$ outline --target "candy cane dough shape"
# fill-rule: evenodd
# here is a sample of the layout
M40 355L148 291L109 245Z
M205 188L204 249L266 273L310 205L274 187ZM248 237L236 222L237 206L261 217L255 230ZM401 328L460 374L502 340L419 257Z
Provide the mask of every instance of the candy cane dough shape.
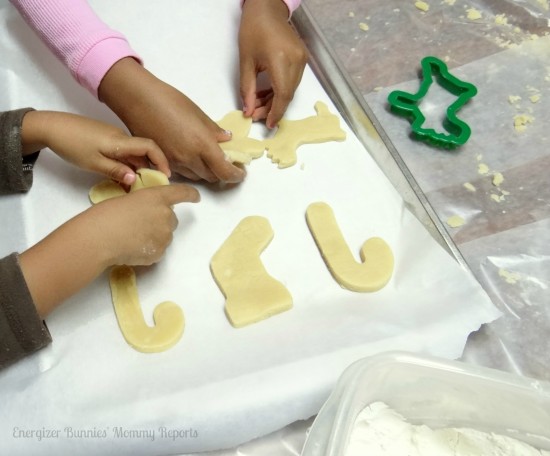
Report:
M113 303L119 326L124 337L128 344L140 352L149 353L165 351L175 345L180 339L184 331L185 321L181 308L175 303L168 301L163 302L156 306L153 313L153 318L155 323L153 327L147 325L144 319L138 296L135 272L131 267L124 265L113 267L110 274L110 284Z
M241 327L267 318L291 308L293 304L292 297L284 285L269 275L260 259L260 255L273 238L273 231L268 220L259 216L250 216L242 220L214 255L210 264L213 277L226 298L225 307L226 316L234 327Z
M113 304L120 329L127 343L138 351L148 353L165 351L177 343L183 334L185 323L183 312L175 303L167 301L157 305L152 315L156 326L150 327L145 322L141 309L134 270L130 266L113 266L110 276L110 285ZM144 168L136 171L136 179L130 188L130 192L137 191L143 188L161 185L169 185L169 180L163 173L155 170ZM105 180L95 185L89 192L90 201L95 204L110 198L121 196L126 193L120 185L110 180Z
M371 292L378 291L386 285L392 276L394 264L393 254L389 246L383 239L376 237L371 238L364 242L360 250L361 264L356 261L342 235L330 206L322 202L316 202L308 206L306 213L307 224L321 254L329 270L335 279L341 286L353 291L364 292Z

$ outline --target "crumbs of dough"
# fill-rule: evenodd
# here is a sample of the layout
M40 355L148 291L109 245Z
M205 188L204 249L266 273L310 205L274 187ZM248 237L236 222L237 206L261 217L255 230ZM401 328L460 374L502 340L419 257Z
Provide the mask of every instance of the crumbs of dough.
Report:
M508 19L505 14L497 14L495 17L495 24L500 25L508 25Z
M472 184L469 182L467 182L463 184L463 185L467 190L472 192L476 192L476 187Z
M485 175L489 173L489 168L486 164L482 163L479 163L478 168L478 173L482 175Z
M494 174L492 182L494 186L499 187L502 183L504 180L502 173L498 172L494 173Z
M509 103L513 105L517 105L518 102L521 101L522 97L518 95L509 95L508 100Z
M364 23L365 22L360 22L359 24L359 28L364 31L368 31L369 29L369 28L368 24Z
M424 12L427 12L429 9L429 4L423 1L419 1L421 0L415 2L415 7L420 10Z
M521 274L514 272L508 271L502 268L500 268L498 272L499 276L503 278L507 283L512 284L516 284L520 279L521 281Z
M481 12L478 10L474 8L470 8L468 9L467 10L467 18L470 20L477 20L482 18Z
M460 216L458 215L454 215L450 217L449 217L446 222L451 228L457 228L465 224L465 220Z
M514 117L514 127L517 132L524 132L526 129L528 124L530 124L535 120L534 116L528 115L530 114L519 114L515 116Z

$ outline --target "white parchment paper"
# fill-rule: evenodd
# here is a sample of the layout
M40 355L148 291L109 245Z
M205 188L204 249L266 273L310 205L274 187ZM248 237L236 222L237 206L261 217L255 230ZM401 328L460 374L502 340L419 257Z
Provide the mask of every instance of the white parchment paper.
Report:
M401 199L347 126L341 122L348 135L346 142L301 146L297 165L281 171L265 157L251 163L245 183L229 190L199 185L203 201L197 205L179 205L175 207L180 223L169 251L159 265L136 270L143 313L150 324L153 308L164 299L180 304L188 322L182 340L172 349L160 354L141 354L127 345L120 333L111 304L107 274L56 310L46 321L54 340L50 347L0 373L0 454L166 454L229 448L316 414L342 370L357 358L387 350L402 349L455 358L461 355L468 334L500 315L476 281L451 258L404 207ZM237 1L204 0L200 2L134 0L130 2L91 1L105 21L128 36L150 70L188 95L214 120L239 107L236 35L240 10ZM268 218L276 235L262 256L266 269L289 289L295 302L292 310L237 331L227 322L223 310L224 298L210 274L209 259L243 217L259 214ZM1 36L0 89L9 96L2 101L2 110L26 106L82 113L115 123L121 123L74 82L5 0L0 7ZM49 151L43 151L35 168L35 184L28 194L0 200L2 231L0 255L31 245L71 217L88 207L87 190L101 178L67 165ZM395 253L395 272L388 286L376 293L360 294L342 289L328 273L305 223L305 209L315 200L329 203L352 250L357 253L362 242L372 236L384 237ZM286 118L297 119L314 115L313 104L320 99L336 110L308 68ZM22 436L21 430L57 430L48 437ZM253 133L261 138L264 129L257 125Z

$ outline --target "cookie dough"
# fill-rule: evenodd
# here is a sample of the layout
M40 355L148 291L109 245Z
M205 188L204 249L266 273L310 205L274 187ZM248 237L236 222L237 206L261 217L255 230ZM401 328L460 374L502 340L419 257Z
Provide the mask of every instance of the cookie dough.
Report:
M156 306L153 315L155 324L152 328L145 323L141 309L134 270L130 267L124 265L111 268L110 283L113 303L119 326L124 337L128 344L140 352L149 353L165 351L175 345L180 339L184 331L185 321L181 308L173 302L166 301Z
M385 286L392 276L394 264L393 254L389 246L383 239L376 237L371 238L364 242L360 251L361 263L356 262L338 226L332 210L328 203L318 202L308 206L306 213L307 223L323 258L329 270L337 282L342 286L353 291L364 292L373 292L379 290Z
M293 304L292 296L283 284L269 275L260 259L260 255L273 238L273 232L268 220L259 216L251 216L243 219L211 259L210 267L214 278L226 299L225 306L225 313L231 324L237 328L262 320L292 308Z
M339 127L339 117L330 113L327 106L323 102L319 101L314 105L317 115L298 120L290 120L282 119L279 124L278 129L274 137L264 141L267 151L267 156L271 159L273 163L277 163L279 168L285 168L294 165L297 161L296 149L303 144L309 144L320 143L330 141L342 141L346 139L346 133Z
M457 228L463 226L465 223L465 221L461 216L457 215L453 215L447 219L447 225L452 228Z
M108 199L124 195L126 192L120 184L111 180L104 180L93 186L89 192L89 198L93 205ZM162 185L168 185L169 181L166 175L162 172L146 168L136 170L136 179L130 188L130 192L146 187Z
M134 271L130 266L114 266L110 275L111 293L116 316L120 329L127 343L138 351L148 353L165 351L177 343L182 336L185 324L184 316L181 308L174 303L167 301L156 306L153 315L155 326L151 327L145 323L139 301L136 280ZM143 168L136 171L136 179L130 188L130 192L137 191L143 188L170 184L166 174L156 170ZM126 194L125 190L117 183L109 180L105 180L94 186L89 193L90 200L95 204L108 199Z
M429 4L423 1L416 1L415 3L415 7L420 10L424 12L427 12L429 9Z
M233 111L224 116L217 124L222 128L232 132L232 139L228 141L219 143L219 145L226 155L229 160L233 163L249 164L251 160L261 157L265 151L265 147L262 141L248 137L252 123L252 118L248 118L243 115L242 111Z
M149 187L165 185L169 185L169 181L167 176L162 172L147 168L143 168L136 171L136 179L132 185L130 191L131 192L144 188Z
M89 198L92 204L96 204L104 200L120 196L126 194L125 190L117 183L111 180L104 180L95 185L90 189L89 194Z

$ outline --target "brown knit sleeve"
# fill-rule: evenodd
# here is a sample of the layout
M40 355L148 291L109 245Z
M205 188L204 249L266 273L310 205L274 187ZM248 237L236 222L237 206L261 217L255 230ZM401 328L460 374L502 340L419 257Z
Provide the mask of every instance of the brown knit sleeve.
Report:
M33 108L23 108L18 110L3 112L0 113L0 194L19 193L28 191L32 184L32 168L38 156L38 152L22 157L21 128L24 115Z
M14 253L0 260L0 370L16 361L48 345L52 340L48 330L38 314L20 267L17 254Z

